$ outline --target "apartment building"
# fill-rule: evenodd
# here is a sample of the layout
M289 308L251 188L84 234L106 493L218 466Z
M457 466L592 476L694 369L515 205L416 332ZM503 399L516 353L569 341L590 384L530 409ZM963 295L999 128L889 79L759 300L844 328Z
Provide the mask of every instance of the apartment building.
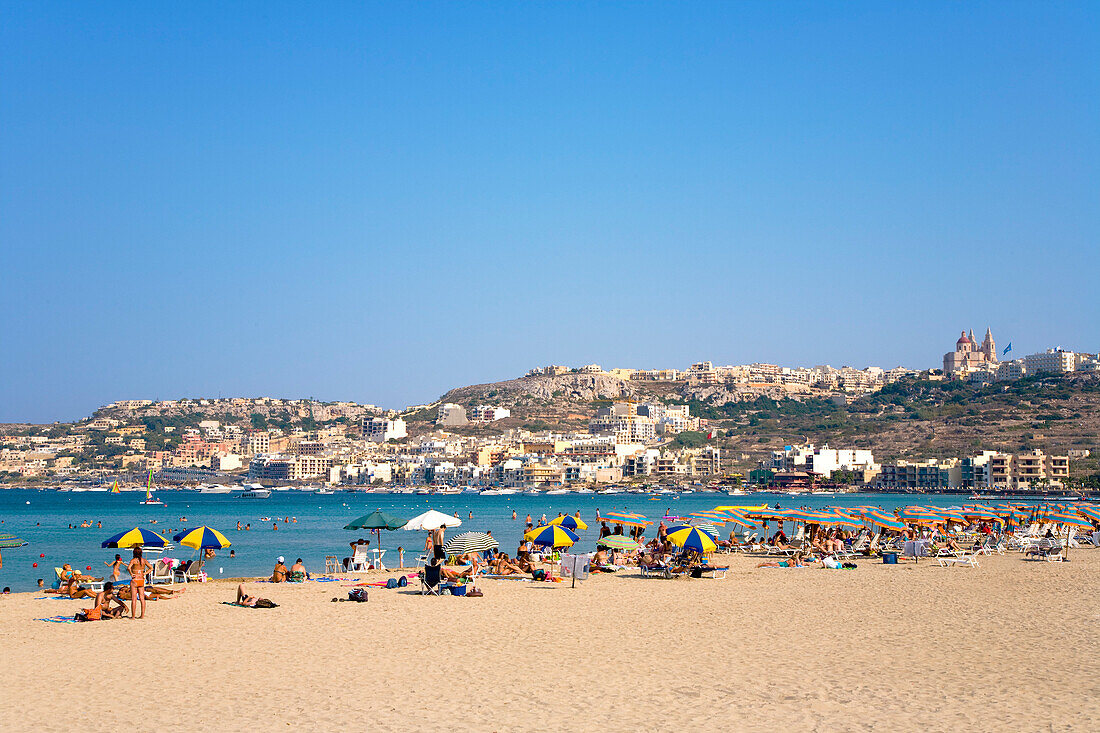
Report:
M468 421L465 408L460 405L453 403L445 403L440 405L437 411L436 425L444 427L454 427L466 425Z
M1048 349L1044 352L1025 356L1023 362L1027 374L1054 373L1066 373L1075 371L1077 364L1076 354L1071 351L1066 351L1060 348Z
M510 417L510 411L506 408L484 405L479 405L471 408L469 414L469 420L477 422L492 422Z
M820 448L808 444L803 446L786 446L780 451L773 451L770 469L774 471L786 472L791 471L806 471L829 478L834 471L841 470L864 473L877 471L880 467L875 463L872 450L862 449L833 449L826 445Z
M399 418L393 419L378 417L370 417L362 419L361 430L363 439L371 442L384 443L390 440L400 440L407 437L407 429L405 421Z

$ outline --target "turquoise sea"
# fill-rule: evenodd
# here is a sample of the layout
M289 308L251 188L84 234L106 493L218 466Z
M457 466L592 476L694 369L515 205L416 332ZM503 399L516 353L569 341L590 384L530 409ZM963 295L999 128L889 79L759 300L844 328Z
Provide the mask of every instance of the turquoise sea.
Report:
M578 511L590 527L575 547L583 552L593 550L599 527L593 523L597 510L638 512L654 520L668 513L679 516L721 505L779 505L785 507L872 504L888 509L914 503L947 506L966 502L966 495L856 494L832 496L757 494L731 497L721 493L662 494L654 501L644 494L590 494L481 496L476 494L441 495L338 493L323 496L300 491L274 492L269 499L242 499L234 494L202 494L192 491L157 490L157 495L166 506L143 506L140 491L116 494L25 489L0 490L0 533L11 533L29 542L27 547L3 550L0 584L16 591L33 589L39 577L49 586L54 579L53 569L68 561L83 572L88 565L98 577L117 550L102 549L99 543L116 533L136 527L148 527L169 538L183 528L207 525L223 532L231 540L235 559L224 549L205 566L212 577L257 576L269 573L279 555L285 556L288 564L300 556L310 571L323 571L325 555L348 556L348 543L362 536L375 541L372 534L342 530L349 521L378 508L406 519L429 509L460 515L462 526L447 532L448 537L460 531L491 531L506 552L513 555L523 533L525 516L530 513L537 525L543 513L549 518ZM414 564L425 540L422 532L397 531L382 533L381 546L387 550L386 565L396 564L398 546L406 547L406 564ZM187 560L197 555L193 549L178 546L165 555ZM236 531L236 522L252 525L249 531ZM87 520L93 528L68 528ZM279 523L276 531L262 517L269 517ZM297 522L283 522L289 516Z

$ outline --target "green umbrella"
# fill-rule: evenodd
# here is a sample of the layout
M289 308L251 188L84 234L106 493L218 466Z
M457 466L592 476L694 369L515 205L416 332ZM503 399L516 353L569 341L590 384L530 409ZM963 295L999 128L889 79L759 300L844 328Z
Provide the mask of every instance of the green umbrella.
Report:
M369 514L362 516L345 525L344 530L356 530L360 529L379 530L383 529L390 530L395 530L400 528L406 524L408 520L396 517L380 510L377 510Z
M10 534L4 533L0 533L0 549L5 549L21 547L27 544L25 541Z
M610 535L597 541L597 546L631 551L638 549L639 546L637 542L623 535Z
M344 530L353 530L366 529L372 531L376 534L378 546L381 546L381 530L391 531L401 529L409 520L393 516L379 509L369 514L362 516L345 525Z

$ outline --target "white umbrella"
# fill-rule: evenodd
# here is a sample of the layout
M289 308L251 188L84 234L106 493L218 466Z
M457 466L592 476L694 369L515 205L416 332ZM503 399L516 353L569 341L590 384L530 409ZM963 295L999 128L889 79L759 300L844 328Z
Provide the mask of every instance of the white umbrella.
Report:
M430 510L408 521L402 528L406 530L434 530L443 527L456 527L461 525L461 520L453 516L447 515L435 510Z

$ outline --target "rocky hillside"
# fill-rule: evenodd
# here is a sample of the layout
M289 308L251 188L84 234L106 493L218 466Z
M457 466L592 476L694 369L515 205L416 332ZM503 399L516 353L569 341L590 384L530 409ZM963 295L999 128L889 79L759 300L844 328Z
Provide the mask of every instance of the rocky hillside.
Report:
M626 382L606 375L571 375L527 377L502 382L464 387L447 392L440 400L469 405L487 403L511 408L514 417L493 425L492 430L513 427L569 430L583 428L599 403L617 399L654 400L691 405L693 414L705 418L722 432L721 443L735 459L744 454L746 466L783 444L807 442L873 449L880 459L946 457L986 450L1020 451L1035 448L1063 452L1073 448L1100 450L1100 378L1087 375L1050 375L985 386L953 381L902 380L875 393L847 401L835 395L785 396L780 392L766 394L732 386L692 386L685 383ZM427 409L419 417L428 423L435 413Z

